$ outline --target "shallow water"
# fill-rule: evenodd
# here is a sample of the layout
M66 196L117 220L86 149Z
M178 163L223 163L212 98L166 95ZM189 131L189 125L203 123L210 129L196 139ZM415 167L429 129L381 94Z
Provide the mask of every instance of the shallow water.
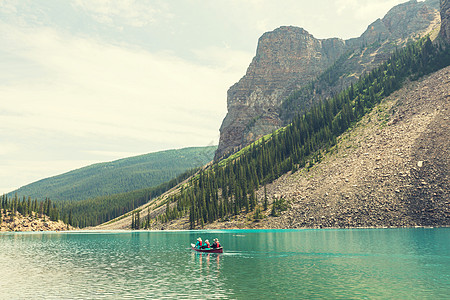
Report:
M191 231L163 232L88 232L50 233L14 233L0 234L0 299L131 299L198 298L203 297L215 299L379 299L450 299L450 228L415 228L408 229L294 230L257 230ZM225 250L224 254L202 254L191 251L189 246L198 236L211 240L218 236Z

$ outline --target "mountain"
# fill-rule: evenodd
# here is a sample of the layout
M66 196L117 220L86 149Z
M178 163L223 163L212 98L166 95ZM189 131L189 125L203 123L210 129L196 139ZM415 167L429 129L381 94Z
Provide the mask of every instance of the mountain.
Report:
M95 164L52 177L41 180L22 187L8 194L11 198L16 192L19 196L29 196L33 199L42 200L49 197L53 202L81 200L120 193L122 193L157 186L174 178L189 169L203 166L212 160L216 146L210 146L206 147L196 147L173 150L162 151L118 160L110 162Z
M431 0L420 2L413 0L392 8L383 19L379 19L369 25L366 31L358 38L344 40L336 38L326 39L316 39L304 29L290 26L284 26L262 35L258 42L257 51L244 77L229 89L227 95L227 114L220 129L220 139L215 158L217 160L256 140L262 136L290 123L294 116L319 100L329 97L358 80L361 75L385 61L396 48L404 46L408 40L417 38L438 29L440 24L439 1Z
M317 40L304 29L291 26L287 27L281 27L271 32L265 33L259 40L256 55L250 65L245 76L228 90L227 99L227 106L228 112L221 126L219 147L216 154L217 159L226 153L247 144L268 133L281 127L284 123L279 116L279 108L283 99L288 97L290 93L306 84L328 67L332 65L335 60L346 51L345 42L339 39Z

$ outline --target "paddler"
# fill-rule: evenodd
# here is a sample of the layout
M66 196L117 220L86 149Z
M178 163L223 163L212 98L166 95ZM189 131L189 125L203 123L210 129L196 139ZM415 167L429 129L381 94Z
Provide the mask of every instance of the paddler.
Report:
M205 243L202 248L209 249L210 247L210 245L209 240L205 240Z
M214 242L212 245L212 248L219 248L220 246L219 240L216 238L215 237Z
M200 236L197 240L197 242L195 246L197 249L200 249L202 246L203 245L201 237Z

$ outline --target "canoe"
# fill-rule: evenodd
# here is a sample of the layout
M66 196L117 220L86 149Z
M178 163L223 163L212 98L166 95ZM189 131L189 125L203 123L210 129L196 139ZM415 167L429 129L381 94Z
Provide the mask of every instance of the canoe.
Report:
M198 252L211 253L223 253L223 247L215 248L213 248L199 249L195 247L191 247L192 249L193 250Z

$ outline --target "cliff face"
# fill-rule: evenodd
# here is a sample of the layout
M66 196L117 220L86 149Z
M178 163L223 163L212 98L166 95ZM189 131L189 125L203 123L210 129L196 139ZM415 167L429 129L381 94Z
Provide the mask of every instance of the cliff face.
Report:
M281 27L271 32L265 33L259 40L256 55L250 65L245 76L228 90L227 103L228 112L221 127L220 145L215 157L219 157L229 151L251 142L262 135L269 133L283 125L283 121L279 118L278 109L282 100L295 90L306 84L318 75L326 68L330 66L346 49L344 41L339 39L318 40L302 28L290 27Z
M441 26L440 35L443 40L447 42L445 43L450 43L450 1L448 0L441 0L440 3L441 9L440 7L441 22Z
M439 26L440 20L437 0L418 2L414 0L397 6L390 10L383 19L379 19L370 25L361 37L345 41L337 38L321 40L315 38L304 29L295 27L281 27L271 32L265 33L259 40L256 55L248 68L246 75L237 83L230 88L227 95L227 114L220 129L220 139L215 158L217 159L246 145L288 123L294 115L318 99L326 97L355 81L365 71L370 70L389 57L390 53L398 46L405 44L408 38L415 38L431 31ZM282 108L283 102L294 91L306 86L333 64L340 76L338 80L324 84L312 91L308 97L298 100L287 108ZM345 54L345 58L338 61Z

